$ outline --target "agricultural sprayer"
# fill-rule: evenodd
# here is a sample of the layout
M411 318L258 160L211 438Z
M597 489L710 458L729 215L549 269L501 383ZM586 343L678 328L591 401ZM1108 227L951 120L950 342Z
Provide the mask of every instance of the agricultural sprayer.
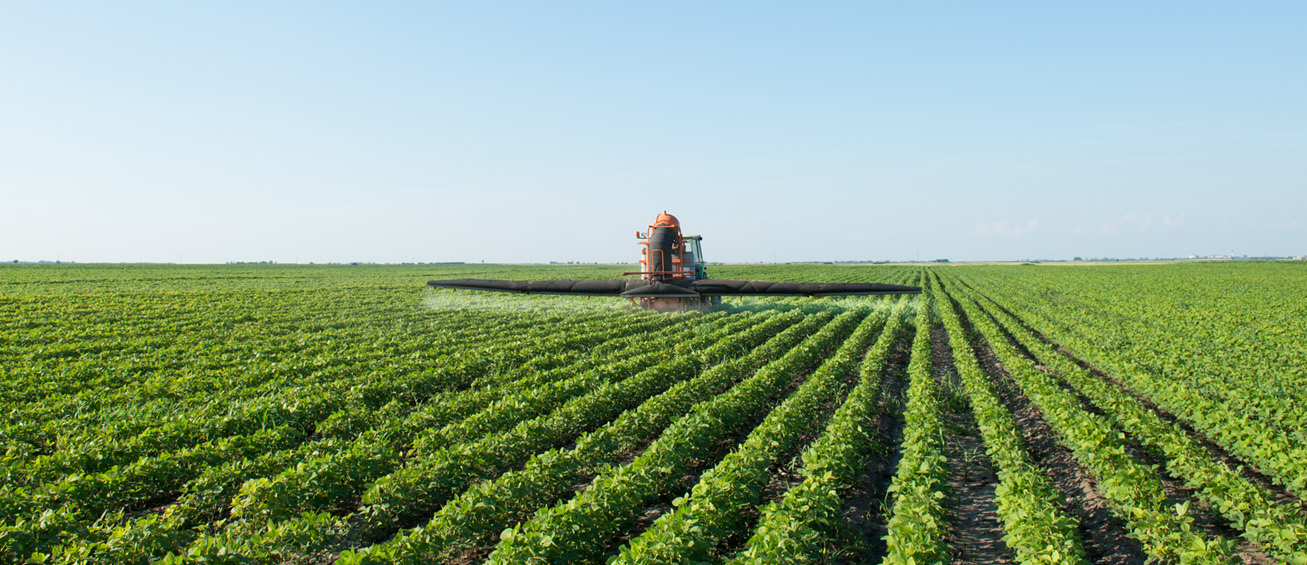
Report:
M519 293L626 297L648 309L662 311L680 311L718 305L722 296L832 296L855 295L915 294L921 293L920 287L873 283L815 283L709 279L702 251L702 236L683 235L677 218L663 211L646 230L636 234L641 246L640 271L622 273L623 276L640 275L639 279L551 280L504 280L464 279L432 280L427 283L430 287Z

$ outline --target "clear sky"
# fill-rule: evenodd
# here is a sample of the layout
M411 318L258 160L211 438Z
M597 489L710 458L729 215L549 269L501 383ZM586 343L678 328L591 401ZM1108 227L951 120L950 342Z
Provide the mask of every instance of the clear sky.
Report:
M1186 256L1194 254L1307 255L1307 2L447 2L5 2L0 16L0 260L219 262L634 261L639 253L633 235L664 209L678 216L687 232L705 235L705 258L715 261L891 260Z

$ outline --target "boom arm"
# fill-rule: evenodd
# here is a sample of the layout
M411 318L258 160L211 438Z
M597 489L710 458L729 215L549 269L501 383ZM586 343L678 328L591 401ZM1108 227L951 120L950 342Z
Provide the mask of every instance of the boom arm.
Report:
M811 283L737 280L719 279L705 279L692 282L690 287L703 296L829 296L854 295L918 294L922 291L920 287L872 283Z
M751 296L815 296L917 294L921 292L921 287L870 283L810 283L732 280L726 279L678 280L660 282L638 279L552 280L524 281L472 279L431 280L427 284L434 288L443 288L538 294L644 297Z
M628 283L645 283L647 281L622 279L572 280L547 280L525 281L473 279L430 280L427 285L436 288L442 288L510 292L525 294L550 294L575 295L618 296L627 289Z

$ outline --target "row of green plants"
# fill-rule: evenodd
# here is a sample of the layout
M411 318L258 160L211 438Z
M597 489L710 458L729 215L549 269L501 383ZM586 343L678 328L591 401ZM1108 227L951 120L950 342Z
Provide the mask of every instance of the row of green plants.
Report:
M132 436L120 437L110 431L90 441L69 441L55 452L26 461L8 474L15 484L29 485L97 472L147 456L192 446L219 438L250 433L274 425L297 424L308 432L320 421L344 409L375 408L397 397L412 397L465 387L492 369L498 374L511 374L510 368L524 364L561 366L576 360L567 347L592 347L615 335L611 320L598 319L576 325L576 335L559 335L558 325L534 330L539 342L522 341L522 347L511 346L522 338L499 337L471 349L453 350L433 360L440 369L400 375L393 379L379 379L367 359L357 359L351 364L347 355L335 362L339 371L323 371L333 378L309 385L284 387L245 402L219 404L216 414L201 410L182 413L149 426ZM652 326L656 321L648 319L619 326L633 333ZM380 363L386 363L387 354L379 352L372 355ZM567 352L553 357L549 352Z
M720 558L727 540L745 534L755 515L741 510L758 506L771 479L801 447L805 438L820 431L828 417L846 398L849 377L856 373L857 363L884 327L889 310L882 310L866 317L853 333L790 395L755 427L744 441L713 468L705 472L689 493L674 500L675 510L662 515L647 529L622 547L617 558L608 562L614 564L695 563Z
M1279 503L1272 493L1242 476L1240 472L1216 460L1214 455L1178 426L1169 423L1130 394L1094 375L1038 337L1010 314L995 305L990 308L1003 328L1035 356L1036 360L1083 394L1121 430L1136 440L1163 462L1167 472L1195 490L1196 495L1224 517L1249 540L1282 563L1307 564L1307 524L1301 508Z
M210 522L242 504L231 496L244 494L269 481L279 481L293 495L291 504L310 509L331 505L329 501L347 498L341 494L352 491L342 481L362 482L356 479L370 468L362 465L330 465L349 459L360 451L379 450L391 453L408 443L407 439L467 412L466 405L461 410L458 402L430 402L409 413L386 409L403 403L392 402L380 410L380 421L373 427L354 437L333 436L304 444L298 448L262 457L208 468L206 473L186 487L185 494L166 511L167 521L151 515L125 524L112 522L77 536L55 551L59 555L77 556L82 559L97 555L102 562L130 560L144 561L149 555L162 556L165 552L180 550L197 533L186 528ZM683 333L713 335L754 322L748 315L733 318L729 326L723 323L723 312L706 316L679 319L652 333L635 335L608 341L590 351L587 358L574 365L525 376L502 387L478 390L478 395L464 396L465 401L492 394L492 398L512 394L524 395L539 387L573 378L573 371L591 369L660 345L670 347L679 342ZM131 554L139 556L128 559L129 545L150 549ZM285 477L295 477L300 481L284 481ZM124 539L133 540L132 544L122 543Z
M857 365L858 381L819 437L801 456L801 482L784 493L781 498L762 507L762 515L742 548L726 561L732 564L767 565L785 563L818 563L834 557L834 550L840 536L844 498L873 454L884 451L886 447L878 444L871 420L883 410L879 402L883 374L887 369L890 357L904 330L907 298L896 303L875 343Z
M342 564L417 563L448 561L459 555L498 542L501 531L527 519L539 509L549 507L574 495L574 485L587 483L644 448L670 425L696 405L714 398L754 371L778 359L824 324L829 318L821 316L804 316L798 312L791 311L768 320L778 328L788 327L759 347L718 364L692 379L681 382L597 430L580 437L573 449L555 449L532 457L521 470L508 472L494 480L470 489L441 508L425 525L400 533L388 541L355 551L344 552L339 560Z
M1063 495L1045 475L1045 470L1032 462L1023 438L1012 416L996 392L990 378L982 368L952 298L945 294L937 278L931 281L931 291L937 298L936 306L948 335L954 364L963 385L967 400L983 439L986 453L995 465L999 482L995 489L995 503L1004 528L1004 542L1011 549L1017 564L1086 564L1086 556L1076 520L1069 516L1062 507Z
M344 412L373 416L361 418L357 425L346 427L347 437L384 422L374 416L401 416L403 411L412 407L402 402L392 401L386 404L395 409L388 412L369 411L367 403L349 404L326 395L306 399L309 407L287 411L289 421L276 422L287 433L272 435L254 435L268 428L252 428L239 436L251 439L250 443L211 441L200 445L199 449L182 449L180 454L165 453L164 457L146 456L122 467L115 466L101 472L66 474L60 480L0 491L0 507L19 521L0 528L0 550L20 554L47 550L81 529L89 518L119 508L129 509L152 500L165 499L180 486L217 461L234 445L241 447L240 451L249 452L303 440L318 427L314 422L326 415L337 415ZM580 336L566 336L546 346L590 344L597 347L608 337L637 332L648 327L649 319L632 324L617 326L611 324ZM167 448L167 440L161 438L156 444L146 440L133 443L152 452ZM549 356L537 356L523 365L551 366L540 362ZM463 372L451 371L445 374L469 374L467 366L460 366Z
M419 369L429 361L460 352L457 343L470 348L520 332L538 331L525 316L512 316L480 320L490 327L478 328L474 316L451 314L433 316L432 326L416 326L410 336L376 331L376 318L357 305L335 314L349 327L302 328L300 316L311 316L300 303L278 307L260 302L257 318L243 309L244 301L207 310L197 307L176 313L164 297L150 297L148 303L161 302L159 319L97 320L108 336L90 343L59 337L69 354L47 359L34 358L43 347L29 345L0 390L17 397L4 405L14 408L15 419L5 427L6 452L23 455L14 478L23 481L39 459L65 449L85 450L129 441L134 437L193 421L219 420L231 414L232 408L287 390L378 372ZM57 335L68 329L62 324L41 328L40 332ZM122 301L118 298L91 297L87 301ZM215 329L193 329L198 324L212 324ZM166 318L174 312L182 321Z
M916 330L908 366L909 383L906 406L903 415L904 427L900 459L889 491L891 506L885 539L888 552L883 562L887 565L939 564L947 563L949 557L946 544L947 525L945 515L949 470L944 452L945 445L940 402L934 372L931 337L933 298L928 293L919 300L914 323Z
M333 550L348 542L346 532L358 539L381 539L401 528L410 527L465 490L524 464L534 454L565 445L680 381L691 377L735 352L753 348L768 337L767 333L746 331L721 340L695 355L665 355L661 362L623 380L607 383L586 395L572 399L550 414L523 421L510 429L408 460L405 466L368 484L359 501L360 505L348 519L336 520L339 525L326 525L335 520L329 513L308 511L288 520L269 520L257 514L213 535L200 538L186 549L185 559L202 561L222 555L263 556L259 559L283 560L286 556ZM698 345L691 340L688 350Z
M953 293L968 318L997 356L1023 393L1041 413L1044 419L1057 434L1059 442L1071 452L1077 463L1097 479L1096 489L1108 502L1113 513L1126 524L1128 535L1141 543L1143 549L1151 558L1166 562L1197 563L1228 563L1235 545L1230 541L1218 536L1210 539L1195 529L1187 505L1170 506L1156 468L1137 461L1127 451L1125 434L1116 429L1109 420L1086 410L1074 393L1062 387L1059 381L1022 354L997 324L964 288L953 286L959 291Z
M1282 304L1280 311L1267 305L1287 300L1282 296L1293 286L1292 279L1272 279L1281 286L1258 295L1269 304L1245 304L1247 310L1219 317L1210 311L1227 309L1224 300L1248 303L1243 289L1220 295L1175 296L1182 291L1154 290L1141 300L1126 296L1096 296L1092 308L1083 307L1079 294L1067 298L1058 292L1050 296L1044 280L1004 282L977 278L975 284L1007 303L1017 305L1039 327L1082 358L1107 371L1198 430L1226 450L1253 464L1300 498L1307 494L1307 401L1300 384L1307 359L1273 345L1288 336L1303 336L1301 321L1250 333L1258 318L1282 319L1284 311L1303 311L1302 304ZM1197 310L1190 323L1163 322L1137 314L1155 302L1178 303L1190 306L1170 309L1180 313ZM1198 306L1205 298L1221 308ZM1266 347L1255 347L1256 340L1266 339ZM1291 346L1302 349L1301 338ZM1059 307L1063 302L1077 307ZM1200 292L1189 285L1187 291Z
M486 562L492 564L512 564L530 562L596 562L601 560L613 537L630 528L637 516L646 506L672 494L679 482L699 464L706 463L722 440L727 439L784 393L795 378L811 369L852 331L864 314L857 311L849 311L837 317L821 330L728 391L693 407L690 413L675 422L653 443L631 462L599 476L581 493L567 502L541 511L533 518L503 532L501 541ZM830 314L816 314L829 320Z

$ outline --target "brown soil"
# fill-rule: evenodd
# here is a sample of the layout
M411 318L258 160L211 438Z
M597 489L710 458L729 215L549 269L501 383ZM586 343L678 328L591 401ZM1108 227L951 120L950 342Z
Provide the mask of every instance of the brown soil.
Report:
M883 511L883 505L898 462L901 457L902 420L901 415L907 383L904 377L909 358L909 346L912 336L906 331L896 346L881 376L878 411L870 423L872 429L878 430L876 441L884 448L873 453L845 497L842 515L844 531L836 549L837 557L831 561L837 564L879 564L886 552L883 536L886 532L886 518Z
M747 526L737 535L723 541L716 550L718 555L725 556L732 554L743 546L752 535L753 529L762 516L761 508L767 504L778 500L792 488L802 483L804 477L801 472L803 464L801 456L825 430L825 424L834 413L847 399L847 395L857 383L860 378L855 364L855 368L841 377L840 382L843 389L823 405L819 413L822 424L810 426L802 432L796 444L797 448L788 457L772 467L768 483L763 487L758 504L741 509L741 514L745 515Z
M1078 522L1078 528L1088 559L1095 564L1114 565L1143 565L1147 558L1138 542L1126 536L1127 529L1119 519L1111 515L1107 501L1096 491L1094 478L1075 461L1070 451L1057 443L1057 435L1043 419L1041 414L1020 391L997 357L982 337L975 335L972 343L982 367L991 378L996 392L1005 406L1011 413L1022 434L1033 463L1043 468L1047 477L1066 497L1065 511Z
M1040 340L1051 345L1060 353L1094 375L1133 397L1168 423L1178 426L1183 432L1207 450L1213 459L1220 462L1230 469L1239 469L1242 477L1269 492L1274 500L1279 503L1296 507L1307 513L1307 500L1300 498L1278 484L1268 475L1261 472L1252 464L1225 449L1189 424L1155 403L1148 397L1134 390L1115 378L1052 341L1039 331L1017 318L1018 322ZM1000 307L1002 311L1011 315L1010 311Z
M803 481L801 470L802 464L801 455L825 431L825 425L812 425L803 430L796 445L800 446L791 458L774 467L768 483L763 489L760 506L780 498L789 490ZM821 406L819 415L826 422L847 399L849 394L857 384L860 378L857 363L854 367L839 379L842 390ZM757 513L757 507L745 510Z
M1209 538L1222 537L1239 541L1234 556L1245 564L1268 565L1275 564L1276 560L1267 555L1260 546L1250 541L1240 538L1241 532L1219 514L1217 510L1196 497L1196 490L1185 486L1183 480L1177 479L1165 470L1162 459L1153 456L1137 442L1131 441L1127 446L1127 453L1140 462L1157 468L1168 502L1172 506L1185 503L1189 504L1188 514L1194 518L1193 527Z
M943 402L943 423L945 427L945 453L950 471L948 486L950 495L946 508L949 531L947 543L950 548L952 564L985 564L1012 563L1013 556L1003 540L1004 530L998 516L995 495L998 480L994 465L987 455L972 412L956 372L947 332L941 327L933 327L932 332L932 349L935 379Z
M1087 370L1092 374L1123 391L1160 416L1164 421L1177 427L1206 450L1213 459L1233 470L1240 470L1240 475L1253 484L1265 489L1277 503L1296 507L1302 511L1307 513L1307 501L1290 492L1281 485L1275 483L1271 477L1261 472L1251 463L1229 452L1202 433L1160 406L1147 397L1135 391L1115 378L1087 362L1076 357L1070 351L1058 346L1057 351ZM1043 335L1032 330L1038 338L1048 341Z
M1153 455L1126 431L1127 435L1126 452L1135 460L1153 468L1161 483L1169 505L1189 504L1188 515L1193 516L1192 528L1211 540L1220 537L1231 539L1238 539L1241 533L1236 529L1213 508L1196 496L1196 489L1185 486L1183 480L1176 478L1166 471L1164 459ZM1276 562L1265 554L1259 546L1246 540L1242 540L1234 555L1244 563L1253 564L1270 564ZM1108 420L1108 416L1087 397L1064 381L1059 381L1060 385L1075 396L1084 410Z
M1154 455L1142 444L1129 435L1129 430L1125 430L1128 436L1126 450L1133 459L1154 468L1165 492L1169 505L1189 504L1188 515L1193 517L1192 527L1209 539L1220 537L1228 539L1238 539L1241 533L1214 508L1196 496L1196 489L1185 486L1184 481L1173 476L1165 469L1165 459ZM1247 540L1241 540L1235 555L1241 562L1251 564L1271 564L1275 562L1257 545ZM1058 384L1074 395L1086 411L1106 419L1109 417L1087 397L1064 380L1059 379ZM1031 361L1038 362L1033 356L1028 356ZM1023 353L1029 355L1028 350Z
M618 555L621 548L648 529L662 515L673 510L671 502L678 497L687 495L699 481L703 473L714 467L734 449L747 439L750 433L765 419L767 415L805 381L810 376L811 372L800 372L792 377L765 408L752 415L732 433L718 441L709 455L692 463L690 473L685 474L671 491L638 511L634 524L623 528L609 543L604 559ZM758 511L754 510L755 518Z

